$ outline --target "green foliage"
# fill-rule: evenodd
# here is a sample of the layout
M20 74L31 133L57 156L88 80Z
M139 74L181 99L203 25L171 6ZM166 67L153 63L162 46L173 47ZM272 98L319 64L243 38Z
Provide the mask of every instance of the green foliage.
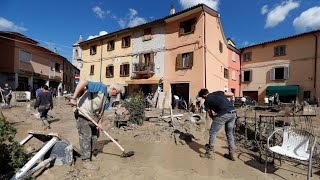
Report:
M129 121L135 124L142 125L145 118L144 107L145 98L142 92L140 92L130 96L123 104L126 109L128 110L130 117L129 116Z
M24 150L23 148L18 142L14 141L14 138L17 131L16 130L10 123L6 121L4 117L0 115L0 162L1 166L0 171L0 179L5 179L12 175L18 168L20 168L26 163L27 159L27 155Z

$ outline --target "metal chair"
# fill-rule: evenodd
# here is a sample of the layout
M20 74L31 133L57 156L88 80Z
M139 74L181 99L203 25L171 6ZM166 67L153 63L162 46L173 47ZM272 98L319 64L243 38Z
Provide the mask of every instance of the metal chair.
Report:
M306 130L293 128L289 127L290 128L283 128L273 131L267 140L266 156L265 163L265 174L267 171L267 166L268 150L274 153L291 158L302 161L308 161L308 170L307 179L309 180L312 175L312 158L317 139L316 136ZM278 145L271 147L270 146L270 139L274 136L276 132L283 130L283 136L282 145L278 146ZM281 158L280 161L281 163Z

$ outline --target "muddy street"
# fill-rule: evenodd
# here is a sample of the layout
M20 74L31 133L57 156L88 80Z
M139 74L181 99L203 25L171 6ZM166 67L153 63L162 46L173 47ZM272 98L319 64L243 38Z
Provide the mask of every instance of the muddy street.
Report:
M208 138L208 131L211 122L208 119L205 124L198 125L194 124L193 127L184 127L195 136L189 140L184 139L176 145L171 127L165 122L146 122L141 126L132 127L131 129L119 128L113 127L114 111L110 110L105 117L105 130L124 147L126 151L135 150L135 155L129 158L120 158L121 152L116 145L109 140L102 132L98 141L98 150L94 162L100 166L99 171L92 171L83 169L80 159L77 159L72 166L54 166L50 168L46 168L35 173L34 176L38 180L57 179L143 179L147 180L154 179L163 179L167 180L184 179L194 179L198 180L213 179L300 179L306 179L307 166L294 166L296 163L284 162L281 167L276 159L276 167L269 165L269 173L264 173L264 164L260 164L250 153L242 149L237 150L235 163L224 158L223 154L227 152L225 132L221 130L217 140L215 156L215 160L203 159L199 157L199 152L205 152L204 146L207 142ZM14 103L12 108L3 110L4 115L17 129L16 141L20 141L27 136L27 131L32 130L43 131L47 133L52 132L57 133L72 143L75 147L79 148L79 143L75 120L73 114L72 108L66 105L63 98L56 98L54 101L54 109L48 113L54 120L51 121L51 129L45 129L42 122L33 115L34 111L31 104L27 102ZM40 141L32 140L25 145L26 150L38 145ZM313 179L319 179L317 173L318 169L315 169Z

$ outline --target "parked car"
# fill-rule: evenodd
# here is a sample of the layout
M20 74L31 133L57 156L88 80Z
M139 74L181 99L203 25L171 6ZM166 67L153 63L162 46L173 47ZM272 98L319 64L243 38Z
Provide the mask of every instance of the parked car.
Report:
M244 97L235 97L234 107L250 106L256 106L257 104L257 102L252 98L248 96L244 96ZM243 101L244 99L245 98L245 101Z

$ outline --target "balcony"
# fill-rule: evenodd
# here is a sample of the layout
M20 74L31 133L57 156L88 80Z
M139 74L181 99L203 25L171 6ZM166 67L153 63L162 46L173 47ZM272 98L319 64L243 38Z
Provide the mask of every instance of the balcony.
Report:
M154 69L154 63L134 63L133 66L133 73L137 74L138 75L153 75L155 70Z

